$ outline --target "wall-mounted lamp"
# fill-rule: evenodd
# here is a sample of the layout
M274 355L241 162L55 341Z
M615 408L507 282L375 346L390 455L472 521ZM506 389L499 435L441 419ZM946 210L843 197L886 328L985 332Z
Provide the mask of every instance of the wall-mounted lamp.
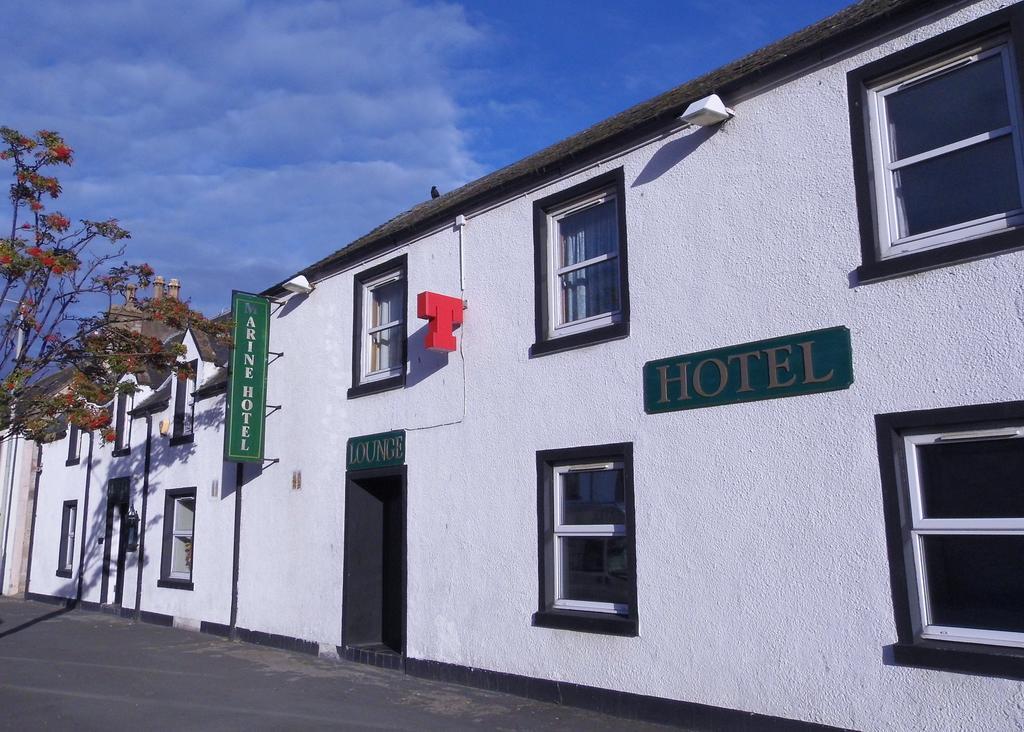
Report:
M159 424L159 431L160 435L164 436L168 435L171 429L171 419L163 419Z
M288 291L297 294L308 294L312 292L314 287L305 276L300 274L291 279L283 284L283 288Z
M681 116L682 121L695 126L709 126L722 123L735 116L735 111L725 106L718 94L712 94L690 104Z
M128 513L125 518L126 530L126 536L125 541L126 547L126 551L136 551L138 548L140 519L133 506L131 506Z

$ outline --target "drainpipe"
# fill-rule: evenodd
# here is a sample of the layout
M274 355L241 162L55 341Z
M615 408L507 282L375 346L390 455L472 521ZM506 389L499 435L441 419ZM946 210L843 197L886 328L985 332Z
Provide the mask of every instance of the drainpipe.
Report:
M147 413L145 418L147 431L142 494L139 541L137 556L137 567L136 590L134 617L137 622L141 619L142 572L145 561L145 543L147 532L147 514L152 445L152 413Z
M3 517L3 522L0 549L0 595L5 594L7 585L8 546L11 520L11 511L13 502L14 486L16 479L16 468L18 444L18 437L13 431L9 431L7 437L7 454L6 469L7 473L4 477L4 505L0 513Z
M464 296L465 288L465 275L464 230L467 222L466 215L457 215L455 222L455 226L458 230L459 238L459 262L460 290Z
M91 478L93 463L94 431L89 431L89 443L85 489L81 517L82 526L80 536L80 552L76 598L74 602L76 606L81 602L83 593L84 573L84 567L86 555L86 549L88 537L87 532Z
M38 508L39 486L43 468L42 463L42 443L37 443L34 492L32 500L32 513L29 539L28 564L26 569L25 584L23 595L26 599L30 592L30 586L34 547L35 531Z

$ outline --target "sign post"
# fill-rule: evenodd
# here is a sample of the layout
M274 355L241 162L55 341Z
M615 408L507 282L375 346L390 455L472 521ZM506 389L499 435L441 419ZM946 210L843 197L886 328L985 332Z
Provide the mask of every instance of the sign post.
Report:
M227 401L225 440L225 460L240 462L262 462L264 458L264 436L267 390L267 371L269 351L269 300L260 296L234 291L232 297L232 316L234 323Z

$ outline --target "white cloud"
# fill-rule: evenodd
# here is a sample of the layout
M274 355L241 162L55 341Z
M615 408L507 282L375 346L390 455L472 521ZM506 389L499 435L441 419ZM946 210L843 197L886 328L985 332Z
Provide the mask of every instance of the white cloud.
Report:
M24 6L0 84L4 124L25 130L57 129L77 151L76 167L62 175L66 194L59 207L72 217L117 217L133 232L130 257L151 262L162 275L184 279L184 293L205 309L216 310L226 303L231 289L261 289L325 255L429 195L431 184L446 190L483 173L459 124L465 115L454 92L457 62L486 41L485 33L470 23L458 5L397 0L322 1L224 0L166 3L125 0L97 0L80 4L41 2Z

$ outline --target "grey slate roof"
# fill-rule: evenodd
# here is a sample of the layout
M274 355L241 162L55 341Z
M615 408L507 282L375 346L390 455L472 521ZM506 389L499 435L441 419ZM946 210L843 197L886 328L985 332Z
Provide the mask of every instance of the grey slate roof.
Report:
M508 166L434 199L424 201L301 271L311 281L375 249L396 245L419 233L452 220L457 215L498 197L510 195L579 167L632 141L670 126L691 102L713 93L723 94L727 104L729 94L765 81L775 75L811 64L833 54L840 48L925 14L964 4L947 0L862 0L815 24L627 110ZM268 295L281 292L284 280L262 293Z

